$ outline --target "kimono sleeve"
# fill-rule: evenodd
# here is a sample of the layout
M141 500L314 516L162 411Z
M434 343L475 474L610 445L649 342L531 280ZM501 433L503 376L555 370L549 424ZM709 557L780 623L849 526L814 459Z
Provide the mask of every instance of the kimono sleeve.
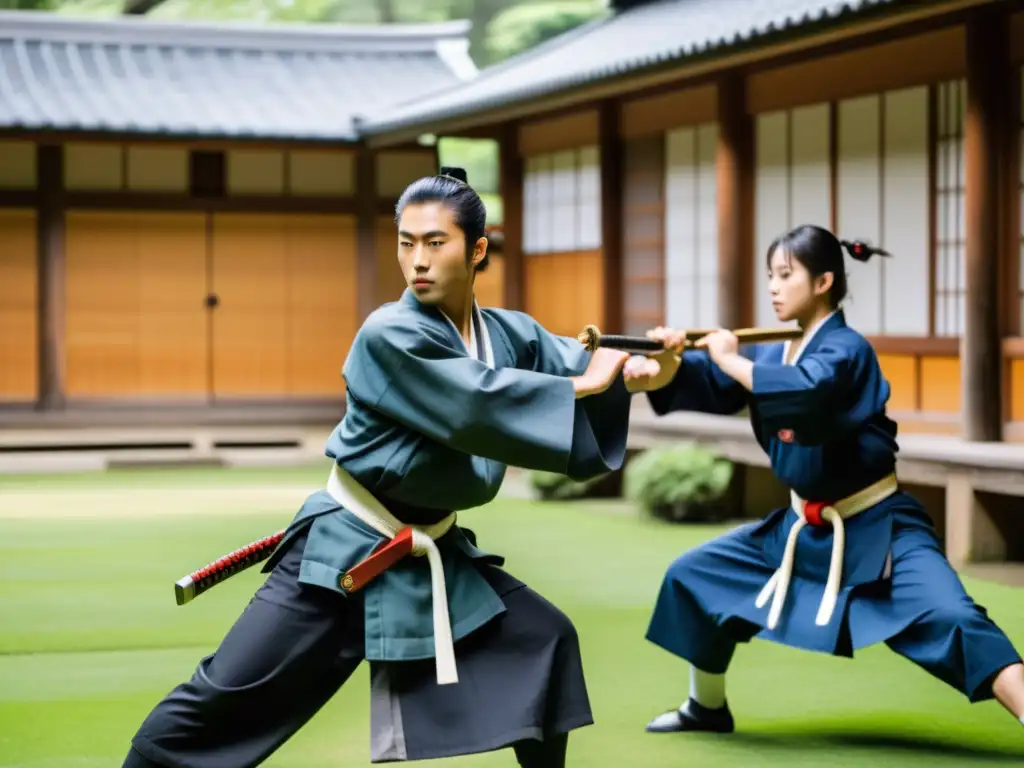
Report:
M702 351L688 351L683 353L680 367L672 382L661 389L646 393L655 414L662 415L677 411L691 411L721 415L733 415L742 410L747 403L747 393L743 386L727 375L712 361L707 353Z
M627 443L631 397L620 374L607 390L575 401L572 449L569 465L565 474L575 478L592 477L620 468L624 459ZM528 367L539 372L560 377L578 376L588 368L591 355L580 342L575 339L550 333L532 318L522 313L516 313L516 322L510 331L521 335L527 351L518 362L518 368Z
M761 362L754 364L752 397L763 429L771 435L785 430L791 432L798 443L820 444L873 417L879 405L884 406L884 380L879 376L878 392L871 392L862 383L869 350L853 345L832 342L822 345L812 352L801 357L795 365Z
M572 383L567 378L544 371L504 368L494 369L458 351L438 330L422 324L368 322L358 333L343 371L351 396L397 422L453 449L510 465L578 476L578 470L591 471L598 465L606 472L621 456L593 456L593 446L584 434L578 436L578 405Z

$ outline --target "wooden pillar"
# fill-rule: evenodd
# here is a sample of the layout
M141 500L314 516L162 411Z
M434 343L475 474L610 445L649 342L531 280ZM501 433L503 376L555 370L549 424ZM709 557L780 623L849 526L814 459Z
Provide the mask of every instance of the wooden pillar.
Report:
M598 133L600 166L600 182L603 281L603 317L594 319L605 333L623 333L624 276L622 211L624 199L623 190L623 145L619 131L619 104L613 100L607 100L600 105Z
M745 299L747 291L747 280L751 272L748 261L752 250L753 226L752 197L747 192L753 177L753 121L747 113L745 102L745 81L739 73L730 73L719 81L717 91L718 123L718 139L716 157L718 247L718 305L720 326L727 328L741 327L746 320Z
M358 320L361 324L377 305L377 252L376 235L379 204L377 191L376 168L376 156L374 151L365 146L359 146L356 158L357 237Z
M61 410L65 404L65 306L66 302L65 279L65 219L63 205L63 153L61 145L43 145L37 147L38 187L37 232L38 254L39 387L37 405L38 410Z
M504 126L499 137L499 182L503 205L503 257L505 266L503 295L503 302L506 309L525 311L525 268L522 247L523 239L524 173L524 163L518 149L518 124L510 122Z
M1000 5L985 5L972 12L966 24L967 104L964 134L965 152L966 298L961 352L964 437L973 441L1001 441L1001 363L998 292L1000 236L999 231L999 144L1001 113L1005 108L1009 50L1008 21Z

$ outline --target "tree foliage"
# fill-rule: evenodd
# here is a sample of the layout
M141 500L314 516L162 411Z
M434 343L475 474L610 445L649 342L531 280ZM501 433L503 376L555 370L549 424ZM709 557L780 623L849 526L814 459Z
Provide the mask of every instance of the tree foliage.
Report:
M45 11L52 11L57 9L61 3L60 0L0 0L0 10L22 10Z

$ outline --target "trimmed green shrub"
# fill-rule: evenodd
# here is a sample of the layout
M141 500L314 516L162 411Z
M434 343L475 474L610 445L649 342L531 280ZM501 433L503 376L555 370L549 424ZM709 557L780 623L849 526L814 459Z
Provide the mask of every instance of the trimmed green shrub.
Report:
M638 454L628 463L624 471L623 486L625 496L640 505L643 510L657 518L673 522L707 521L721 519L726 513L725 498L732 481L734 468L730 461L694 443L683 444L649 449Z

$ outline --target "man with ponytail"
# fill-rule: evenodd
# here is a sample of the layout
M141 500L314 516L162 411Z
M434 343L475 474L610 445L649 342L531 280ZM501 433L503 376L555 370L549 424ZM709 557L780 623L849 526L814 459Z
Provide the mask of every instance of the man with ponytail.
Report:
M769 457L773 474L792 491L790 505L683 554L668 567L647 633L648 640L690 663L690 690L681 706L657 717L646 726L649 732L705 731L732 732L734 724L725 694L725 675L737 645L758 638L839 657L881 642L976 703L995 698L1017 719L1024 718L1024 664L1008 638L967 593L943 554L931 520L917 499L901 488L896 478L897 426L885 413L890 390L870 342L847 324L841 307L847 288L843 251L862 263L885 252L861 242L841 241L820 226L801 226L780 236L765 253L773 309L781 322L795 321L804 332L801 340L739 350L735 335L722 329L700 340L703 350L679 354L685 332L660 327L649 333L671 348L650 367L627 365L625 375L633 388L645 389L657 414L688 410L733 415L748 406L755 437Z
M502 568L503 557L479 549L473 532L456 524L457 512L485 505L496 496L508 464L589 479L622 466L631 398L620 371L628 355L606 348L590 354L577 340L554 336L524 313L479 307L474 298L474 278L488 263L485 206L460 168L442 168L441 174L413 181L396 204L397 259L408 286L399 300L374 310L359 330L344 366L348 408L325 446L331 461L326 487L308 496L264 570L270 574L214 653L202 660L192 677L159 702L134 737L124 768L249 768L265 761L333 696L365 658L370 663L371 763L422 760L511 748L521 768L564 768L569 731L593 723L576 632L568 616Z

